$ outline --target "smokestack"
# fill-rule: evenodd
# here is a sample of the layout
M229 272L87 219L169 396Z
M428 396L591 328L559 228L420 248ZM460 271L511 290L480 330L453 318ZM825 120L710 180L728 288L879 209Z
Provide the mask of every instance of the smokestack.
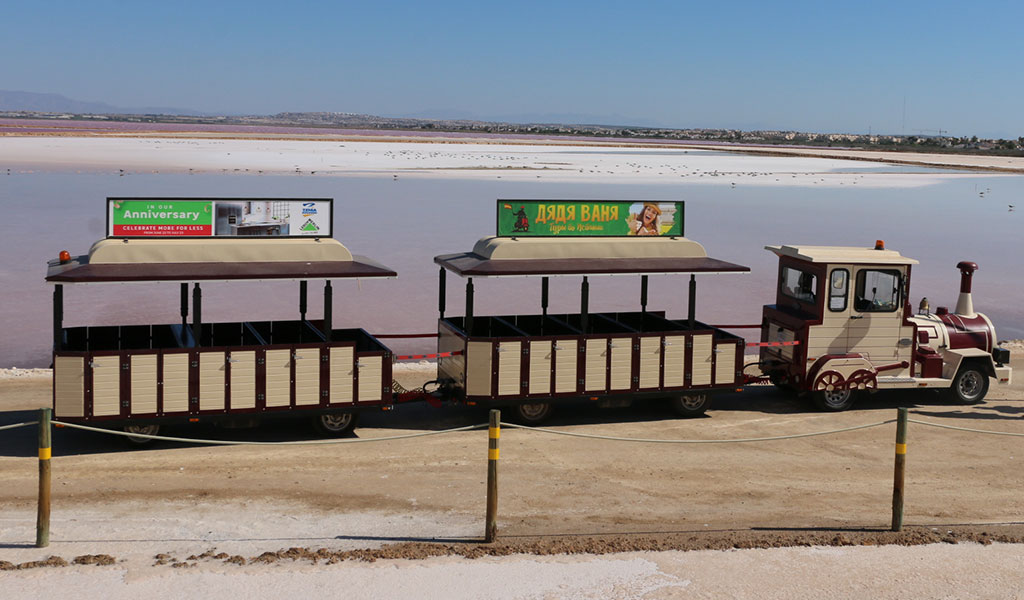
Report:
M955 314L967 317L976 317L973 307L971 289L973 273L978 270L978 266L975 262L963 261L957 264L957 268L961 271L961 281L960 292L955 310Z

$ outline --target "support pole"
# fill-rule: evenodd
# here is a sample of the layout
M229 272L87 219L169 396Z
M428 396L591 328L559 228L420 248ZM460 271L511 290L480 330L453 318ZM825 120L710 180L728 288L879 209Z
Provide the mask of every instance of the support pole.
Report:
M187 326L187 319L189 311L188 287L188 283L180 283L180 314L182 321L182 326L183 328Z
M892 510L892 531L897 532L902 531L903 519L904 492L906 448L908 417L908 410L905 406L898 409L895 451L894 476Z
M473 317L474 284L471 277L467 280L465 296L465 330L467 335L472 335Z
M41 408L38 423L39 471L38 505L37 516L36 547L42 548L49 546L51 495L51 424L52 408Z
M446 307L446 269L442 266L439 271L439 284L438 301L439 319L444 319L444 315Z
M642 275L641 280L641 291L640 296L641 312L645 314L648 301L648 275Z
M299 304L300 320L304 321L306 320L307 306L307 280L301 280L299 288Z
M193 318L192 331L196 347L201 346L202 320L202 294L199 282L194 283L192 305L193 303Z
M54 351L59 351L63 349L63 334L62 330L63 312L63 286L60 284L55 284L53 294L53 347Z
M695 275L691 274L689 283L688 304L688 325L690 330L693 330L695 326L695 313L696 291L696 284Z
M328 279L325 283L324 292L324 306L323 310L324 318L323 328L325 337L328 342L332 341L332 332L333 326L332 322L333 318L333 291L331 282Z
M542 315L546 316L548 308L549 302L549 277L542 277L541 295L541 299Z
M589 285L588 278L584 275L581 287L581 317L580 321L581 325L581 330L583 334L587 333L589 307Z
M500 435L500 411L493 408L490 412L488 435L488 466L485 543L491 543L497 540L497 532L498 478L499 443Z

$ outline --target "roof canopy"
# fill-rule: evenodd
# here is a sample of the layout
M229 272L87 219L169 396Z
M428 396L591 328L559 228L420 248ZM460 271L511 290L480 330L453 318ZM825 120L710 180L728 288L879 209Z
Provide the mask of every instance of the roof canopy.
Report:
M748 272L748 267L708 257L702 244L682 237L588 238L550 238L485 237L478 241L471 252L436 256L434 262L463 277L491 277L516 276L705 273Z
M396 277L394 271L367 258L353 255L339 242L331 238L292 238L288 239L244 238L217 239L202 238L198 239L106 239L95 242L87 255L79 256L64 264L56 260L49 262L46 281L53 283L77 283L289 279L295 280L347 278Z
M917 260L901 256L898 251L886 250L879 250L872 248L827 246L765 246L765 248L779 256L785 256L817 263L862 264L880 264L909 265L918 264Z

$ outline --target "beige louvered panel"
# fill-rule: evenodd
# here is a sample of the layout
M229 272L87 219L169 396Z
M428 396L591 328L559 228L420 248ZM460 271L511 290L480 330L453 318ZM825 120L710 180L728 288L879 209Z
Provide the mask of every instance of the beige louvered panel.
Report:
M303 405L307 406L319 404L320 376L319 349L315 348L295 349L295 387L296 405Z
M501 342L498 346L498 395L520 395L521 372L521 342Z
M130 357L131 368L130 381L131 396L130 401L130 411L131 415L152 414L157 413L157 357L154 353L149 355L134 355Z
M353 382L355 374L354 359L354 347L331 347L330 352L330 404L352 403L354 399L353 394Z
M554 345L555 351L555 393L562 393L575 392L577 388L577 369L578 349L576 340L556 340Z
M585 377L585 391L602 391L606 389L607 361L607 339L603 338L601 339L586 339Z
M93 368L93 416L108 416L120 414L120 356L101 356L92 358Z
M627 390L631 388L632 363L632 340L628 338L614 338L611 343L611 359L610 390Z
M287 349L266 350L266 407L278 407L289 406L291 393L290 387L291 377L291 351Z
M552 343L549 341L534 341L530 343L529 382L528 390L529 394L545 394L550 393L551 387L551 377Z
M735 356L736 352L736 345L732 343L716 344L715 363L715 385L724 385L734 383L736 378L735 376L736 364Z
M466 392L468 396L491 396L491 355L492 347L490 342L467 342L466 369Z
M369 402L380 401L382 398L382 357L378 356L363 356L357 358L358 377L357 384L357 397L359 402Z
M666 388L671 387L680 387L685 385L685 351L686 337L681 335L674 336L665 336L664 349L664 385Z
M231 351L230 356L231 363L230 372L230 408L235 409L251 409L256 407L256 386L255 351Z
M657 388L660 383L661 341L661 337L643 337L640 341L639 389L646 389Z
M224 352L208 352L200 352L199 379L199 404L200 410L223 410L225 406L226 362Z
M163 369L162 373L163 379L163 414L188 412L189 406L189 355L185 353L163 354Z
M712 358L713 354L712 349L712 335L709 334L705 335L695 335L692 337L691 384L692 386L709 385L712 383L711 374Z
M84 358L77 356L57 356L54 360L54 416L58 418L63 417L84 417Z

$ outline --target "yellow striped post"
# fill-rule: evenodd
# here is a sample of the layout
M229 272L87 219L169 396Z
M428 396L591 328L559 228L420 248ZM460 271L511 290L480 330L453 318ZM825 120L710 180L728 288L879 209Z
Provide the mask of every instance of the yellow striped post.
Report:
M500 428L500 411L492 408L490 415L488 433L488 464L485 543L495 542L497 535L497 525L496 521L497 515L498 491L498 471Z
M892 531L897 532L901 531L903 523L904 485L908 416L908 409L902 406L898 411L896 440L892 510Z
M42 548L49 545L51 482L51 424L52 408L41 408L38 423L39 477L36 547Z

